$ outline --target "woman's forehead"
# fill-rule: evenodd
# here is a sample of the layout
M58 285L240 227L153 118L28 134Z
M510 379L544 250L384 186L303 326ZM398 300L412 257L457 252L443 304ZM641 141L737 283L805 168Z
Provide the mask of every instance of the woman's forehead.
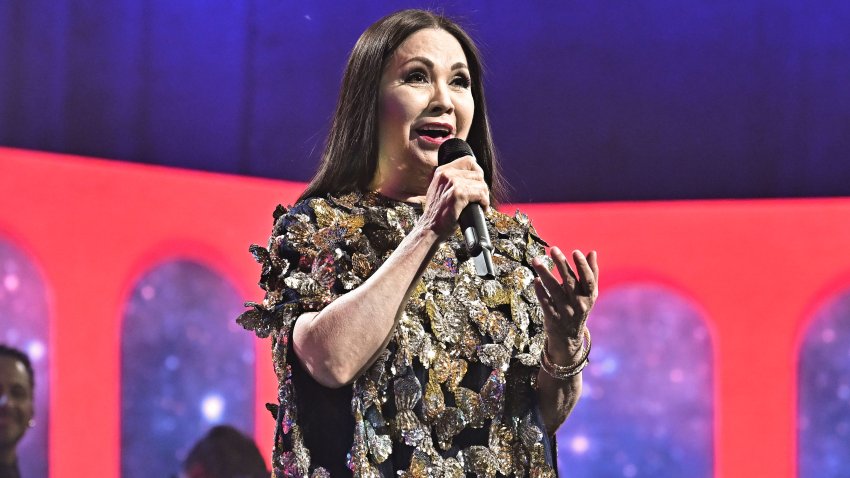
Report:
M465 53L459 41L451 34L445 30L433 28L426 28L413 33L404 40L391 56L389 64L396 66L401 66L415 59L423 59L435 64L453 67L461 65L465 67L467 63Z

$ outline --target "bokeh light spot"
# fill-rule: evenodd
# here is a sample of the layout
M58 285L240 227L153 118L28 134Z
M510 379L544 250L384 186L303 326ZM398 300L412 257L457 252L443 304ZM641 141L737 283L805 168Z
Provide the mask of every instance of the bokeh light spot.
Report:
M35 339L28 342L25 347L26 352L32 362L36 362L41 361L44 357L46 352L46 348L44 344L41 340Z
M224 413L225 407L225 401L221 395L217 394L212 394L205 397L204 398L201 403L201 407L203 415L207 422L215 424L220 422Z
M7 291L12 292L16 291L20 285L20 281L19 277L15 274L7 274L4 278L4 286Z
M574 437L570 442L570 447L572 451L576 454L583 454L588 451L590 445L589 441L586 436L579 435Z

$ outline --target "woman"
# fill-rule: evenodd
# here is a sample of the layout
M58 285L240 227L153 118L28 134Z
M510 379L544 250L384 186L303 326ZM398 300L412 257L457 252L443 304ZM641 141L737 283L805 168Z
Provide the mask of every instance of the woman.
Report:
M545 245L522 213L512 219L489 208L501 189L486 113L478 51L466 33L450 20L425 11L405 10L381 19L364 32L351 53L321 168L296 205L288 210L279 206L268 250L252 245L255 257L264 265L261 283L267 298L238 319L261 336L272 335L275 366L280 381L279 406L270 406L278 421L273 465L276 476L436 476L556 475L552 437L578 399L591 341L584 324L597 295L598 270L595 253L573 252L576 274L561 251L552 247L550 259L543 256ZM495 281L477 277L456 226L459 213L472 201L484 206L494 244ZM468 156L436 168L439 145L453 136L469 141L480 164ZM552 261L562 280L549 271Z

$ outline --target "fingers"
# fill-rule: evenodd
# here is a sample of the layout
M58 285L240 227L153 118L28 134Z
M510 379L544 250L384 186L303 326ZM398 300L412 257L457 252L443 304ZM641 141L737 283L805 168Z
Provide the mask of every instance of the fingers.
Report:
M483 173L478 171L460 170L455 173L455 179L457 179L457 188L466 188L466 195L464 199L466 203L475 202L479 203L486 210L490 206L489 193L489 189L483 179Z
M539 258L532 259L532 265L537 273L542 287L544 287L548 297L556 308L566 308L568 298L565 293L564 289L552 273L546 266L544 262Z
M539 277L533 280L535 293L537 297L545 317L553 317L557 316L557 312L547 290Z
M482 168L478 165L477 161L471 156L465 156L455 160L438 167L438 169L445 168L461 169L473 171L480 171L483 178L483 172Z
M489 189L484 179L484 172L471 156L467 156L436 168L433 180L440 184L446 199L458 201L458 214L468 203L477 202L486 210L490 205Z
M583 294L595 298L598 293L597 277L599 276L598 265L595 274L587 259L581 251L575 250L573 253L573 262L575 262L578 273L579 280L578 284L580 287L579 291ZM589 254L594 256L593 262L596 263L596 252L593 251Z
M490 205L490 191L484 179L484 173L472 157L464 157L445 165L435 168L428 190L425 207L421 220L426 227L436 232L440 237L445 238L452 234L457 226L457 221L461 213L469 203L479 203L486 212Z
M443 192L445 200L453 202L457 215L470 203L479 203L485 210L489 205L489 191L485 184L455 179Z
M575 274L569 264L566 257L560 249L556 247L552 247L550 254L558 270L564 285L568 287L568 289L573 290L575 289L577 279Z
M580 250L575 250L572 254L576 272L575 273L566 257L558 247L552 247L550 254L563 282L561 285L551 272L537 259L531 262L543 282L542 283L550 293L553 299L557 301L560 294L554 292L556 287L567 296L567 300L571 300L577 295L587 296L595 299L598 295L598 283L599 269L596 251L591 251L586 257Z
M596 251L591 251L587 256L589 264L594 276L595 280L595 286L592 292L591 296L595 299L598 295L599 274L598 257Z

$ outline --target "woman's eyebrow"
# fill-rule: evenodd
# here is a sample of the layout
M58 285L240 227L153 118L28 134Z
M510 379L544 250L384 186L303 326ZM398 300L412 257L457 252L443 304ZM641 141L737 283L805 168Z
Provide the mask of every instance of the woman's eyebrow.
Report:
M416 56L405 61L402 66L407 64L413 62L417 61L423 63L427 68L434 69L434 62L429 59L425 57L420 56ZM451 66L451 70L464 69L469 69L467 64L463 62L457 62Z
M420 56L416 56L409 59L401 65L405 65L412 62L417 62L417 61L422 63L429 68L433 68L434 66L434 62L429 59L425 57Z

